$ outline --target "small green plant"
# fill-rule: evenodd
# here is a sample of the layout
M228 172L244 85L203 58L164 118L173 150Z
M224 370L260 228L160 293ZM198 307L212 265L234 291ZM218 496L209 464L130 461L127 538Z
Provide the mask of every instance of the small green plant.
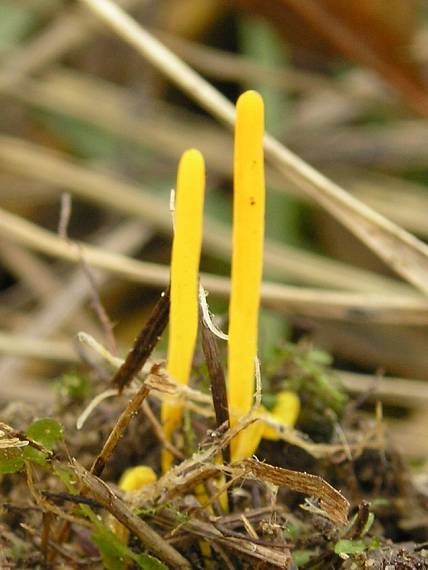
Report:
M56 379L55 386L58 398L61 404L67 404L71 401L74 402L82 402L86 401L91 397L93 390L92 385L88 377L80 372L69 371Z
M331 357L325 352L314 348L305 341L297 344L287 343L277 350L275 357L267 366L266 374L271 380L271 390L267 393L263 402L266 406L271 408L277 400L275 394L283 390L289 390L298 394L301 402L301 409L298 420L297 427L303 431L321 434L328 438L333 426L342 416L348 401L348 397L338 377L332 373L329 367L332 362Z

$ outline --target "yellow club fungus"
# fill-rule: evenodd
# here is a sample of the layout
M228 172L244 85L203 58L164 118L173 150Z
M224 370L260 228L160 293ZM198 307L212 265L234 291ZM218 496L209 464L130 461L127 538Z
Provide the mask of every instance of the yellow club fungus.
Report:
M231 278L231 297L229 311L228 370L228 398L232 424L251 410L254 395L255 361L257 349L258 321L263 260L265 193L263 142L264 130L264 107L262 98L257 92L249 91L241 95L237 102L236 111L234 164L233 246ZM252 454L258 445L263 429L260 421L240 433L232 443L232 459L237 460Z
M178 169L176 189L175 222L175 231L172 250L169 329L169 340L167 356L167 370L178 384L187 384L189 379L198 327L198 276L202 236L205 181L205 168L203 156L196 149L190 149L182 155ZM170 439L174 431L181 421L182 409L179 402L170 400L163 403L161 417L166 437ZM163 450L162 467L164 472L169 469L173 458L167 450Z
M147 484L155 482L157 478L155 473L152 468L144 465L134 467L127 469L122 475L119 484L120 489L127 492L139 490Z

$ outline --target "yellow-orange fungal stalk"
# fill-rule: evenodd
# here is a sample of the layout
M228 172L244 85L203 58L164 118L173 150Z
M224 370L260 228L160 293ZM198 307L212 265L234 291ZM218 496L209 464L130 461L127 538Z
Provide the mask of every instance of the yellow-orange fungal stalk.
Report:
M167 370L178 384L187 384L189 379L198 327L198 277L202 237L205 182L205 166L202 154L193 148L182 154L178 169L176 189L175 220L175 231L172 250L169 331L169 340L167 356ZM170 439L174 430L181 422L182 408L178 402L166 401L162 406L161 417L166 437ZM168 450L163 450L162 467L164 472L171 466L172 457Z
M228 397L232 424L249 412L252 406L254 393L255 359L257 352L258 321L263 260L265 200L264 158L263 149L264 123L264 107L262 97L255 91L248 91L241 95L237 102L236 111L234 164L233 244L231 297L229 311L228 376ZM254 452L260 440L262 429L251 425L232 442L232 459L237 460Z

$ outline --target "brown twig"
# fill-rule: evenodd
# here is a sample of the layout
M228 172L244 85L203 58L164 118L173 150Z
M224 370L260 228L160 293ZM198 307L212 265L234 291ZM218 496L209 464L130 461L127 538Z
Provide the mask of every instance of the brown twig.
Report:
M86 470L75 461L73 466L76 473L79 477L88 494L99 503L127 528L138 537L142 544L152 553L168 564L172 568L190 569L191 565L178 551L169 544L143 520L132 512L122 500L114 494L110 488L102 481Z
M161 296L154 308L148 320L136 340L125 361L116 373L112 380L112 384L119 389L120 392L129 384L137 373L141 370L157 343L167 324L169 315L170 297L169 287Z
M16 430L12 428L8 425L3 422L0 422L0 430L4 432L11 438L15 438L20 441L24 442L28 442L28 445L39 451L44 454L50 459L52 458L54 454L53 451L48 449L39 443L27 437L27 436L24 432Z

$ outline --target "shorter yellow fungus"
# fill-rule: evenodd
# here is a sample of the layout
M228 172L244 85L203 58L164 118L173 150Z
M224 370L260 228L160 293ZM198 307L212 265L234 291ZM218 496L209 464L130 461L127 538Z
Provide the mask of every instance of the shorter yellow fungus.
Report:
M205 182L205 166L202 154L193 148L183 154L179 163L176 188L175 229L172 251L170 296L169 339L167 358L167 370L178 384L188 384L198 330L198 307L199 267L202 237ZM180 423L183 409L178 401L167 400L162 404L161 417L166 438L170 440L174 431ZM172 463L172 454L165 448L162 453L162 468L165 473Z
M271 412L267 412L263 417L273 420L282 426L289 427L293 427L297 420L300 410L300 401L296 393L289 391L282 391L277 396L277 400ZM279 437L276 428L265 423L262 437L269 440L278 441Z
M298 397L294 392L288 391L283 391L278 394L276 404L270 412L262 406L256 411L256 415L261 420L255 422L246 428L244 437L239 438L237 444L234 449L234 461L238 461L251 456L261 439L265 439L275 441L279 440L278 430L274 425L270 425L269 421L274 422L279 427L293 427L297 420L300 410L300 401Z
M148 484L155 482L157 478L155 473L152 468L144 465L140 465L128 469L123 473L119 482L119 487L121 490L129 492L138 490Z

